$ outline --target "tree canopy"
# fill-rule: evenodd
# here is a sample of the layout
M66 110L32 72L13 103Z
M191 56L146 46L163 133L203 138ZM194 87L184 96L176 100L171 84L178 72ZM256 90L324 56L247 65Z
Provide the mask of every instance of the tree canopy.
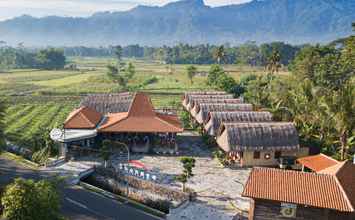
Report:
M1 203L4 208L3 213L3 217L9 220L50 220L61 219L59 214L60 208L60 195L58 190L58 186L56 181L51 181L43 180L36 182L32 180L26 180L18 178L11 184L6 187L1 200Z

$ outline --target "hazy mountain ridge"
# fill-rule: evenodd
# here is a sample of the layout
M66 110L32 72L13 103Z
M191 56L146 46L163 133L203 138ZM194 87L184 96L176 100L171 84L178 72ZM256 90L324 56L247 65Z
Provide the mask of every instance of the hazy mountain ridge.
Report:
M123 12L107 12L97 13L90 17L86 18L56 17L35 18L28 16L23 16L8 20L0 23L0 38L12 44L23 42L27 45L54 45L58 46L65 45L89 45L93 46L115 44L127 44L136 43L147 45L175 44L180 42L196 44L201 43L219 44L228 42L234 44L240 43L250 40L254 40L260 43L280 40L293 43L316 42L326 42L351 34L351 22L355 20L355 1L343 0L274 0L254 1L239 5L231 5L213 8L205 5L202 0L186 0L172 3L160 7L139 6L131 10Z

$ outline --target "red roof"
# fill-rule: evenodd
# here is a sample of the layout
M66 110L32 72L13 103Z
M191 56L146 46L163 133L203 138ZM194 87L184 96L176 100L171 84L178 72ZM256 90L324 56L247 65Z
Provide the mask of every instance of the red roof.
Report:
M333 166L339 163L340 162L326 155L322 154L317 154L319 155L315 155L301 158L297 159L297 162L310 169L313 171L317 172Z
M141 93L137 93L135 96L130 108L128 112L122 113L111 114L107 115L106 119L103 124L99 128L99 132L171 132L175 133L184 131L177 116L173 115L167 115L156 113L154 109L150 99L145 94Z
M355 165L348 161L334 166L338 166L338 169L333 169L328 173L310 173L268 168L254 168L251 173L244 189L243 196L258 199L262 199L283 202L305 205L321 208L332 209L344 212L354 212L355 198Z
M102 115L96 111L88 107L82 107L78 109L77 109L70 113L68 117L64 123L64 128L69 129L91 129L96 128L97 124L101 121Z

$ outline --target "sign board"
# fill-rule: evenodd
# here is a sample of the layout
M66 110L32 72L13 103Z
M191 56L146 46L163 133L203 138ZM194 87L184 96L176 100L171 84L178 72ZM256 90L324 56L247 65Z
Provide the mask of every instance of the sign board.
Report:
M51 139L55 141L60 139L60 137L61 139L63 135L63 131L60 129L52 129L50 133L50 135Z
M118 169L128 175L133 176L140 178L144 180L157 182L158 180L158 175L150 172L144 169L139 168L132 166L128 164L124 164L120 163Z
M296 204L286 203L281 203L281 208L280 212L283 217L290 218L295 218L296 216L297 206Z

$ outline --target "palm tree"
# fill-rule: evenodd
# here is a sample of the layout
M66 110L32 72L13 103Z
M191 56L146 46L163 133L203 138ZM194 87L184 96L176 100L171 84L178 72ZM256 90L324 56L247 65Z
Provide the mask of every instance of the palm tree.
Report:
M277 73L278 73L280 68L281 68L281 57L278 51L274 50L272 53L272 54L269 59L267 66L266 64L266 69L272 73L272 74Z
M221 64L221 61L225 62L226 53L225 52L224 46L223 45L221 46L216 49L215 49L214 53L214 57L217 61L218 64Z
M197 68L195 66L191 65L187 67L187 75L189 79L191 84L193 84L193 78L196 74L197 72Z
M355 86L350 83L346 85L340 90L336 92L333 96L328 98L328 99L325 103L328 108L329 113L332 117L335 128L338 134L339 141L340 145L340 159L342 160L346 159L347 153L348 147L349 149L348 143L349 143L348 139L352 132L355 128L355 99L354 101L355 93Z

